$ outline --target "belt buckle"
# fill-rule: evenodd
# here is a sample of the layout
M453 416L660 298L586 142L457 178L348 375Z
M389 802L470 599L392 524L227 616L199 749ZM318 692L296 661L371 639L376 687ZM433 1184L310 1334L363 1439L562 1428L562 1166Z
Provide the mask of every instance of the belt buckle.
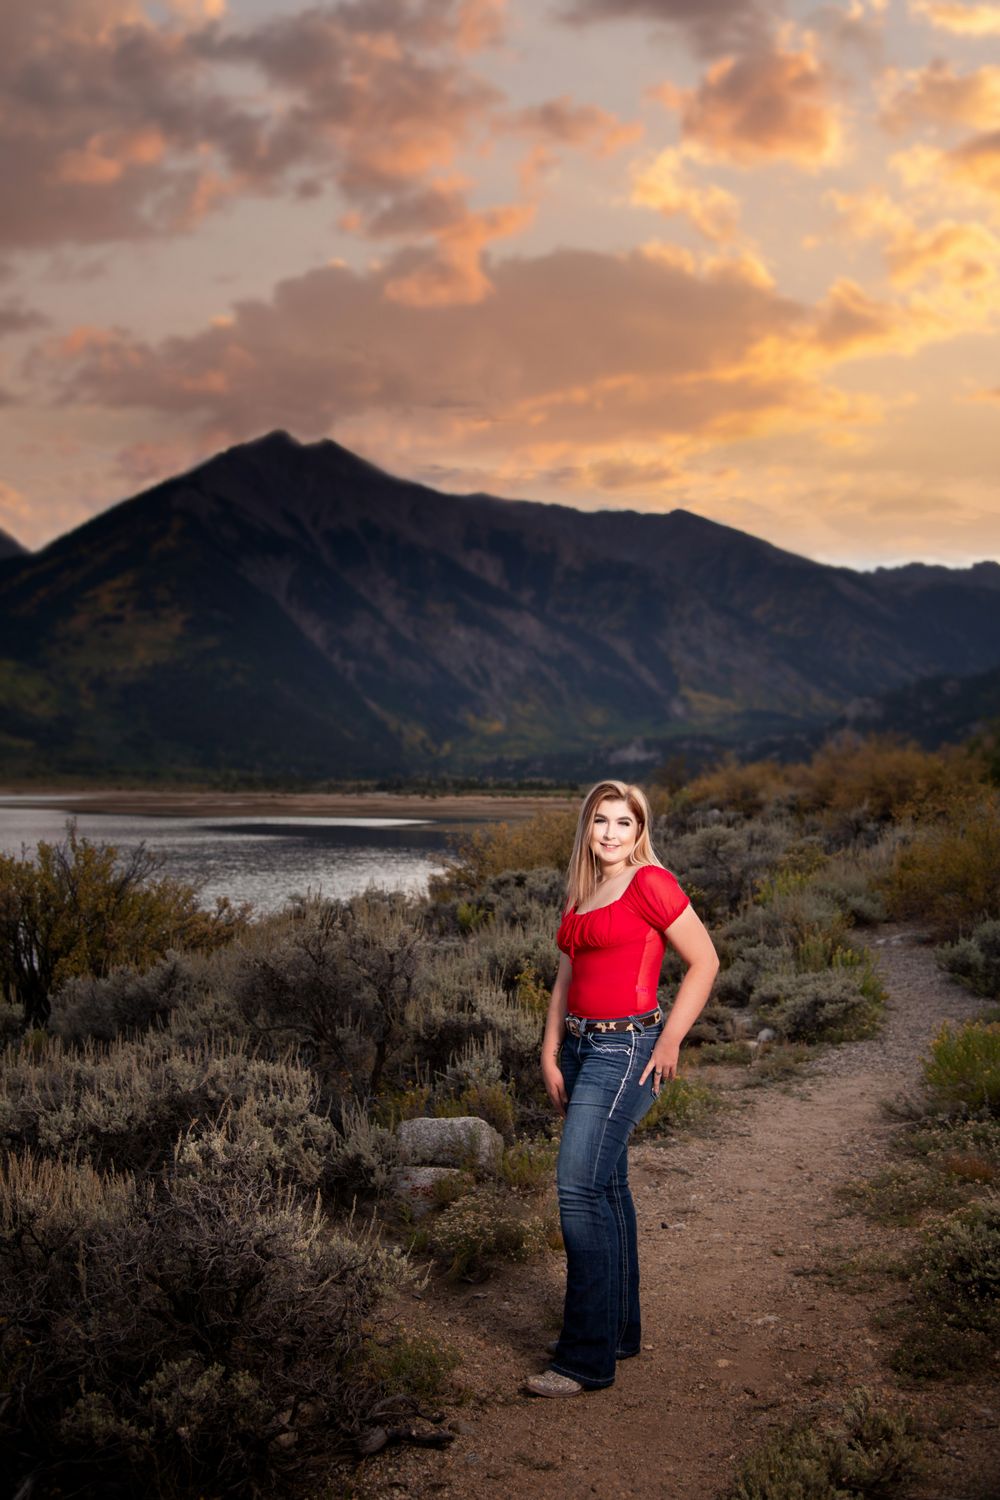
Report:
M574 1015L567 1014L565 1019L567 1029L571 1035L578 1036L582 1034L582 1023L580 1019Z

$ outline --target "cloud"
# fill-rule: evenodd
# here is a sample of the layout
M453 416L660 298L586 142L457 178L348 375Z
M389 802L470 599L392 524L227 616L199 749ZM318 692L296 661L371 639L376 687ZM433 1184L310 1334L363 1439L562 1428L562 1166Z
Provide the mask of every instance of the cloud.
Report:
M1000 5L986 3L978 4L951 3L951 0L910 0L910 12L927 21L936 28L958 35L969 36L981 36L1000 35Z
M494 123L501 130L528 136L534 143L541 146L562 145L591 150L600 156L607 155L642 138L643 128L640 122L625 123L612 113L593 105L579 105L567 96L562 96L497 117Z
M933 278L944 285L973 294L1000 282L1000 238L978 220L939 219L920 226L904 207L883 191L874 190L858 196L832 193L828 196L838 212L842 226L852 238L879 240L891 280L901 286ZM975 319L975 310L971 305L966 312Z
M495 290L483 265L483 250L493 240L517 234L527 227L534 215L534 206L530 204L512 204L476 213L468 213L438 230L436 250L428 254L417 253L400 257L384 287L384 295L389 300L417 307L437 307L478 302Z
M134 239L183 233L235 197L287 193L314 194L325 181L364 204L412 190L426 175L449 165L504 100L499 90L470 71L468 53L498 36L504 12L499 0L358 0L295 12L241 28L225 20L217 4L182 4L158 25L132 0L35 0L31 6L7 7L0 21L0 84L7 104L0 119L0 168L6 189L1 239L12 247Z
M400 297L397 283L411 271L403 257L367 274L331 265L279 283L270 298L237 302L230 317L190 335L147 344L120 330L84 327L38 347L28 373L50 385L58 401L121 413L129 409L154 413L204 447L248 438L280 424L306 438L334 433L363 451L406 454L406 468L446 450L456 462L524 476L592 468L593 482L608 490L628 487L622 454L672 470L692 455L734 441L808 429L843 443L857 427L882 421L885 402L826 384L827 373L846 359L911 351L928 339L948 336L950 325L923 309L879 301L844 279L816 307L783 298L751 255L697 257L674 246L654 244L619 255L577 250L486 262L491 291L476 301L435 305L432 283L412 283ZM638 484L666 483L667 475L650 469Z
M831 162L838 153L841 137L839 117L829 97L830 79L824 66L807 50L789 51L777 46L771 50L751 52L740 57L726 57L711 65L697 89L679 90L668 84L652 92L665 106L679 110L684 149L746 168L778 158L809 169Z
M45 326L49 320L46 316L36 309L24 307L17 301L9 301L0 305L0 337L21 333Z
M887 74L883 82L884 102L880 117L881 123L893 133L926 122L947 125L961 125L984 130L1000 119L1000 66L986 65L965 75L955 73L950 63L942 59L936 59L923 69L900 74L894 70Z
M946 171L955 179L987 194L1000 195L1000 128L969 139L943 155L943 164Z
M626 20L644 20L669 26L684 33L696 49L705 56L716 56L723 50L759 44L771 32L777 7L766 0L572 0L559 14L561 20L574 25Z
M680 150L669 148L650 161L633 164L630 200L633 204L654 209L667 217L676 216L685 219L708 239L719 243L732 241L738 232L739 218L739 203L735 197L716 185L700 185L693 181L687 171Z

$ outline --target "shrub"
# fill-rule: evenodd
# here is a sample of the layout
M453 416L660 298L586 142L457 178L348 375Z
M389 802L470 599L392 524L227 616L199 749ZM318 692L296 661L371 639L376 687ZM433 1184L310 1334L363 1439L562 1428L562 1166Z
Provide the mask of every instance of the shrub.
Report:
M328 1148L322 1179L323 1186L344 1200L352 1200L359 1196L378 1195L387 1190L401 1161L400 1146L394 1132L371 1117L365 1108L350 1102L343 1105L339 1130Z
M939 947L936 952L936 956L948 972L979 995L989 998L1000 998L1000 921L994 920L979 924L967 938L959 939L956 943Z
M719 1107L721 1102L718 1094L706 1084L678 1076L662 1083L660 1092L635 1129L635 1135L660 1134L698 1124Z
M331 1231L317 1210L306 1209L292 1189L275 1187L251 1146L217 1135L181 1145L174 1173L158 1191L127 1176L100 1177L87 1164L11 1160L0 1171L0 1350L11 1396L0 1416L0 1447L10 1479L57 1469L62 1488L150 1490L159 1495L278 1493L304 1459L341 1448L366 1418L374 1396L359 1359L368 1320L384 1292L399 1283L405 1264L364 1238L353 1242Z
M725 1493L724 1500L857 1500L894 1493L901 1482L913 1476L917 1467L918 1444L913 1423L907 1414L880 1408L874 1395L863 1387L852 1390L836 1428L821 1429L801 1421L771 1437L761 1449L742 1461L734 1483Z
M968 1329L993 1337L1000 1334L1000 1194L991 1193L986 1199L958 1210L926 1231L913 1283L914 1294L924 1313L955 1328Z
M445 899L479 889L493 877L540 868L562 872L567 868L572 850L578 813L575 809L547 809L513 825L502 822L458 838L456 852L443 875L430 877L429 888L432 899Z
M770 759L740 764L731 755L719 765L688 782L685 790L692 802L735 811L746 817L754 817L767 809L783 787L785 778L781 767Z
M947 1109L954 1111L985 1111L994 1116L1000 1115L1000 1024L971 1022L955 1029L945 1023L931 1045L930 1056L924 1061L924 1076L936 1100Z
M551 1229L541 1217L524 1215L511 1195L500 1189L483 1188L466 1195L445 1209L419 1233L417 1243L447 1263L447 1274L453 1278L481 1279L489 1275L499 1260L524 1261L543 1250L549 1242Z
M766 872L775 865L791 837L790 828L784 824L757 820L733 827L719 822L672 839L659 850L664 861L676 873L683 887L697 892L699 910L707 917L725 917L751 896Z
M992 789L958 806L947 819L917 829L910 841L899 848L883 885L887 909L894 918L921 921L941 940L955 940L965 931L985 921L1000 919L1000 791Z
M162 1026L176 1008L192 998L205 983L209 961L204 955L172 951L144 971L126 967L115 969L105 976L81 975L68 980L52 998L51 1031L68 1041L82 1042L88 1039L109 1041L121 1036L135 1036L153 1026Z
M501 1169L501 1179L509 1189L531 1194L547 1187L555 1181L555 1168L558 1146L549 1140L519 1140L504 1151Z
M196 887L161 875L162 859L141 845L123 857L113 845L93 843L78 835L72 821L62 844L39 842L35 859L0 854L0 992L8 1002L22 1005L27 1027L45 1026L50 1014L50 994L74 975L104 974L121 965L146 968L171 948L211 949L227 942L247 925L250 908L220 900L211 914L199 908Z
M368 892L345 903L314 902L305 907L299 919L278 930L268 948L245 950L230 982L235 1000L252 1036L272 1046L298 1046L336 1097L366 1099L378 1093L386 1068L412 1037L409 1024L418 978L423 939L407 898Z
M835 969L813 973L788 973L768 975L756 986L752 998L753 1013L765 1024L772 1026L782 1037L792 1041L844 1041L872 1035L877 1026L882 1005L861 989L856 971L849 969Z
M791 948L787 945L777 947L764 943L734 947L738 956L719 971L713 990L714 997L719 1003L732 1007L744 1007L749 1005L754 988L769 972L791 966ZM720 942L727 951L731 946L728 941L728 927L720 935Z
M6 1148L69 1159L79 1157L97 1166L142 1172L155 1171L170 1159L178 1134L196 1120L211 1121L227 1110L231 1134L255 1142L261 1158L274 1172L311 1188L322 1183L337 1134L329 1119L320 1112L315 1078L296 1061L256 1059L242 1042L211 1043L181 1048L154 1034L134 1043L120 1041L100 1049L91 1044L73 1051L56 1039L43 1039L39 1047L8 1048L0 1059L0 1138Z
M925 1163L905 1162L888 1167L871 1178L844 1186L839 1193L878 1223L908 1225L916 1224L928 1210L949 1211L962 1205L967 1196L957 1178L928 1168Z
M538 1015L507 995L498 985L480 980L458 994L434 993L425 995L414 1013L413 1022L419 1044L419 1051L427 1066L444 1073L466 1046L488 1043L499 1052L500 1076L510 1078L537 1077L542 1024Z
M950 751L926 751L912 743L901 743L891 735L872 736L860 741L850 735L826 743L815 753L808 767L795 768L800 790L800 806L841 814L861 810L866 817L883 824L906 816L931 816L951 802L957 791L977 784L978 768L963 754Z
M551 925L561 911L565 892L564 869L541 866L533 869L509 869L489 876L475 888L469 887L463 896L447 901L442 898L430 905L428 918L442 934L468 933L483 925L497 923L533 926L543 921Z

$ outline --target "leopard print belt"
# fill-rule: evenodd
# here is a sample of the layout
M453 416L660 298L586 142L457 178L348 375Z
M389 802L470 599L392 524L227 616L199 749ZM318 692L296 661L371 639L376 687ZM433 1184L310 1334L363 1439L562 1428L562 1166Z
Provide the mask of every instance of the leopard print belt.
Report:
M567 1031L572 1035L578 1036L593 1031L602 1033L611 1032L633 1032L659 1023L663 1018L661 1008L657 1007L652 1011L630 1019L600 1019L579 1017L568 1013L565 1019Z

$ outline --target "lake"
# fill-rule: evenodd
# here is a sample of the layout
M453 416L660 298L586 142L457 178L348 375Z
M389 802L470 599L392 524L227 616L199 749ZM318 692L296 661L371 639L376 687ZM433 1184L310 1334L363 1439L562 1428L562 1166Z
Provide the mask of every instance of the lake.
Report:
M429 876L441 870L455 822L429 818L277 815L265 816L160 816L76 810L78 834L128 851L142 842L165 858L164 873L200 884L202 904L211 905L217 895L252 901L260 912L278 909L294 894L309 891L340 899L360 892L370 884L413 893L425 893ZM65 798L32 794L0 795L0 852L18 855L25 845L31 853L39 840L58 843L66 834Z

